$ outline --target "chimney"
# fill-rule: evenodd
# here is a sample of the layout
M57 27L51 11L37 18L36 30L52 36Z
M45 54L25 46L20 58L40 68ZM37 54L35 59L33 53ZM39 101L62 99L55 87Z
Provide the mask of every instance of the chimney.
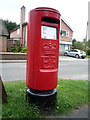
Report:
M25 6L23 6L21 7L20 20L20 32L21 44L23 44L23 36L22 33L23 35L22 30L22 24L25 23Z

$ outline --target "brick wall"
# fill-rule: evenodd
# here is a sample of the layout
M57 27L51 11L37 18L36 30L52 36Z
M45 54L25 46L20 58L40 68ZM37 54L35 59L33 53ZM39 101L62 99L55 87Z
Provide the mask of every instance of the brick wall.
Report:
M72 33L73 33L71 29L62 21L64 20L61 20L61 30L65 30L69 31L69 37L61 36L61 40L70 42L73 41L69 39L72 38Z
M10 38L20 38L20 29L17 29L13 31L10 33Z
M22 41L23 45L27 46L27 25L24 25L22 28ZM19 28L15 30L10 33L10 37L11 39L15 38L16 39L20 39L21 41L20 36L20 28ZM18 33L19 33L19 34L18 35Z

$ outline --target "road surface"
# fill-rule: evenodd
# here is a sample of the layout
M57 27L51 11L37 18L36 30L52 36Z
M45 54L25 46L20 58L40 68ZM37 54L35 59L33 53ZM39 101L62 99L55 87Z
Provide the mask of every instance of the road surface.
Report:
M72 79L77 79L84 80L88 80L88 59L87 58L85 59L78 59L70 57L62 57L59 63L59 68L58 77L61 78L69 79L67 78Z
M87 57L86 59L78 59L70 57L68 57L60 56L59 61L59 69L58 76L59 78L72 79L88 80L88 61ZM5 81L23 80L26 80L26 61L22 61L24 60L20 61L14 60L15 61L11 60L13 61L8 60L10 61L6 60L8 61L3 61L3 63L0 63L0 72L2 69L2 80Z

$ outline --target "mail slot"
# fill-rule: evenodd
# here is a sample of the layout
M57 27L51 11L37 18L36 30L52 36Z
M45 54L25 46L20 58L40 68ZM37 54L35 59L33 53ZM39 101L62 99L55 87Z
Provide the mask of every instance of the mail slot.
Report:
M56 10L52 8L44 7L40 7L34 9L29 12L28 26L27 41L27 66L26 79L26 83L27 87L31 89L31 90L42 91L47 91L55 89L57 85L58 73L58 68L59 44L60 26L60 15L59 11Z

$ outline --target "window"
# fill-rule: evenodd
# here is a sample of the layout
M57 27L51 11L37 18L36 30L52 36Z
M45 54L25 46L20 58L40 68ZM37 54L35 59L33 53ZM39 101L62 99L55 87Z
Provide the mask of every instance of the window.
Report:
M73 52L73 50L68 51L71 52Z
M65 45L64 44L60 44L59 47L59 51L65 51Z
M65 51L68 51L69 49L69 45L67 44L65 44Z
M73 52L79 52L77 50L73 50Z
M69 37L69 31L61 30L60 35L62 36Z

